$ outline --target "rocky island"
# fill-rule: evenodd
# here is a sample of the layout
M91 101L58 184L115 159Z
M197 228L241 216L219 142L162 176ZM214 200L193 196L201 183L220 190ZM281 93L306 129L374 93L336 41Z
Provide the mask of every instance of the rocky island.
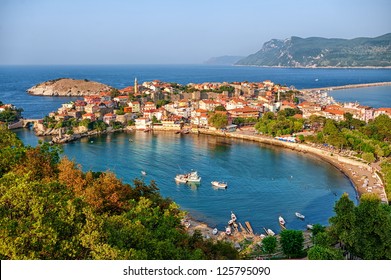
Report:
M80 80L73 79L67 78L60 78L53 80L47 81L36 85L32 87L27 90L28 93L33 95L50 96L86 96L100 94L98 93L111 90L110 86L97 82L86 80L88 79Z

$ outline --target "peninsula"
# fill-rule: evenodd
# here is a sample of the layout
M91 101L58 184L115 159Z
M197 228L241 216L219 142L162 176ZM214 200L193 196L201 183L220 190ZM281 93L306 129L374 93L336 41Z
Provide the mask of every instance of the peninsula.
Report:
M339 39L318 37L302 38L293 36L285 40L277 39L273 39L263 44L262 48L257 52L246 57L236 62L235 65L263 66L276 67L308 67L312 68L317 67L391 67L391 32L378 37L372 38Z
M83 80L79 80L67 78L60 78L58 79L52 80L41 83L32 87L27 90L28 93L33 95L50 96L85 96L99 94L100 92L112 90L110 89L112 88L107 85L85 79Z

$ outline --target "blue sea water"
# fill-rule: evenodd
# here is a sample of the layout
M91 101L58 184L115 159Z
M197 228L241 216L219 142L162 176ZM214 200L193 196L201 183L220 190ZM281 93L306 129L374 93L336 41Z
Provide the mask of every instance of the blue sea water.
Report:
M249 142L202 135L177 135L173 133L153 133L133 132L106 135L78 141L64 145L64 154L82 165L84 170L111 170L126 182L131 182L134 177L141 177L141 170L145 170L147 174L145 181L155 180L162 194L171 198L195 217L223 230L230 217L231 210L236 213L240 222L250 221L256 232L261 233L263 226L278 231L278 215L284 215L288 228L303 229L307 223L316 223L327 224L329 217L333 215L333 207L335 202L343 192L347 192L353 200L357 194L348 178L331 165L311 156L282 149ZM25 90L38 83L48 80L63 77L94 80L119 88L132 85L135 77L141 82L156 79L184 84L191 82L254 81L271 80L279 84L293 85L297 88L326 87L350 84L391 81L391 69L304 69L270 68L190 65L166 66L141 66L130 65L126 66L0 66L0 100L6 103L12 103L24 109L24 116L28 118L40 118L59 107L63 103L75 98L42 97L28 95ZM192 169L197 170L202 178L202 183L198 186L177 185L174 180L175 174ZM21 129L16 132L27 145L36 145L38 140L31 130ZM229 185L227 190L214 190L210 183L214 180L226 180ZM305 221L298 220L294 215L297 210L307 216Z

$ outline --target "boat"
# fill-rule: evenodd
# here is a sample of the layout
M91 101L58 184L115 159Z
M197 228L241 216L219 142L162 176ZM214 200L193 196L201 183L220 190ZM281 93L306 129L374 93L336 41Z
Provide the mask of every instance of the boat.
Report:
M229 227L226 227L226 231L225 231L227 235L231 235L231 227L227 226Z
M231 218L228 222L229 225L235 224L234 223L236 220L237 219L235 214L231 211Z
M175 181L179 183L198 183L201 181L201 177L198 175L197 171L192 171L192 172L184 174L179 174L175 176Z
M215 227L212 232L214 234L212 235L217 235L218 231L217 227L216 229Z
M148 174L143 170L142 169L141 173L144 177L145 176Z
M213 181L211 182L212 186L219 188L221 188L226 189L227 187L227 183L217 181Z
M281 216L279 216L279 219L278 217L280 225L284 226L286 222L285 221L283 217Z
M270 229L268 229L264 228L265 233L269 236L274 236L275 235L274 231L273 231Z
M313 225L311 224L307 224L307 228L308 230L312 230L313 229Z
M296 217L297 217L301 219L305 219L305 216L298 212L295 212Z

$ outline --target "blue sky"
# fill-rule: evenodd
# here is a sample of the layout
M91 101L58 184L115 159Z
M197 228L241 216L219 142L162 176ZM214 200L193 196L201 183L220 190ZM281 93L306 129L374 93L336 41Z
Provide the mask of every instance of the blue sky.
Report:
M175 0L107 0L0 0L0 64L186 64L201 63L211 57L226 55L247 55L258 51L266 41L274 38L283 39L292 36L338 38L373 37L391 32L391 1L387 0L329 0L325 1L305 0L243 0L239 1L227 0L199 0L195 1Z

